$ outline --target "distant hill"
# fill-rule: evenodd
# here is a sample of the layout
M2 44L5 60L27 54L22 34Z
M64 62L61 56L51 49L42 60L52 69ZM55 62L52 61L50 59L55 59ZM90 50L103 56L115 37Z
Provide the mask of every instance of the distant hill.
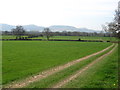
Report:
M24 29L28 30L29 31L41 31L45 28L43 27L41 27L36 25L23 25ZM5 31L10 31L12 29L16 27L16 26L5 24L0 24L1 29L0 30Z
M71 26L58 25L52 25L54 26L50 26L49 28L54 31L71 31L84 32L99 32L101 31L91 30L93 29L82 28L78 28Z
M94 30L90 29L84 28L79 28L79 31L82 32L101 32L99 31Z
M76 31L79 30L75 27L71 26L59 25L52 25L54 26L50 26L49 28L54 31Z
M99 31L85 28L77 28L72 26L60 25L54 25L49 27L51 30L52 31L60 31L58 32L67 31L71 31L84 32L101 32ZM45 27L34 25L23 25L24 29L26 29L28 31L40 31L40 32L44 30ZM14 28L15 28L15 26L6 24L0 24L0 31L9 31Z
M10 31L11 29L15 28L15 26L6 24L0 24L0 30L3 31Z
M44 30L44 27L39 26L35 25L24 25L24 27L23 25L24 29L31 31L35 31L33 30L37 31L41 31Z

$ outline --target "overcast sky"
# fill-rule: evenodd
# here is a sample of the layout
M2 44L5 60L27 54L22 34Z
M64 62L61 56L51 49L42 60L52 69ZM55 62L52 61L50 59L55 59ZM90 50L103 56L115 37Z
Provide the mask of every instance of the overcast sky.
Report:
M117 7L117 4L119 0L0 0L0 23L15 25L24 25L33 24L41 26L45 26L47 27L53 25L65 25L74 26L80 28L86 27L87 28L92 29L101 30L101 24L105 24L105 22L109 22L112 21L115 13L114 11Z

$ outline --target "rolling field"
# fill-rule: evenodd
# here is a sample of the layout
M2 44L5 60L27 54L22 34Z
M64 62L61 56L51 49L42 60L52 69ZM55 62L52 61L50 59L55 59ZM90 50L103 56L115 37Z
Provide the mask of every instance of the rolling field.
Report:
M112 44L110 43L92 42L69 42L61 41L57 42L53 41L32 41L3 41L3 74L3 84L6 84L12 82L12 81L22 79L26 77L37 73L55 66L62 64L64 64L70 61L83 57L101 50Z

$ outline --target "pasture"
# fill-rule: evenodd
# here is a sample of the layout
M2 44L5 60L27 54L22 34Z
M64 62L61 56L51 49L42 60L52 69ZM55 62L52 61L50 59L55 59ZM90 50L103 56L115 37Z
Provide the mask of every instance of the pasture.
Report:
M118 52L117 48L114 52L107 57L104 58L104 59L100 61L92 67L90 68L79 76L79 77L74 80L70 82L66 85L61 88L69 88L67 87L72 88L117 88L118 86Z
M15 39L16 37L17 36L9 35L2 35L2 39Z
M89 36L53 36L49 38L52 39L57 39L70 40L78 40L80 38L82 40L97 40L110 41L115 41L119 40L113 37L103 37ZM46 40L46 37L35 37L33 38L30 39L41 39Z
M102 53L97 55L98 56L94 56L88 59L82 61L74 65L59 72L46 78L36 82L29 84L31 85L25 86L28 88L49 88L56 84L57 83L63 80L73 74L74 74L79 70L83 68L88 64L92 62L99 57L108 52L112 49L112 48ZM69 88L68 86L67 88ZM72 89L72 86L71 87Z
M2 35L2 39L16 39L16 36L14 35ZM22 37L26 37L28 36L24 36Z
M119 40L114 37L104 37L90 36L53 36L49 38L52 39L57 39L70 40L78 40L80 38L82 40L97 40L110 41L117 41ZM9 35L4 35L3 34L2 39L15 39L16 37L17 36ZM46 40L46 37L35 37L31 38L27 38L30 39L41 39ZM26 37L28 36L23 36Z
M91 54L101 50L111 45L111 43L91 42L75 42L57 41L3 41L3 47L2 45L3 53L2 51L3 57L3 74L2 72L3 78L3 84L6 84L11 82L15 80L18 80L23 79L28 76L32 75L47 69L54 67L58 65L64 64L70 61L75 60L80 58Z

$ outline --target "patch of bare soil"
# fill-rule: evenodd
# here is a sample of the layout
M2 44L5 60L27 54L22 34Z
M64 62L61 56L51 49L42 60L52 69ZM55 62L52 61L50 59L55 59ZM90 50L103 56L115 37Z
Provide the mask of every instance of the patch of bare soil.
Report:
M99 54L105 51L114 46L114 44L112 44L112 45L98 52L92 54L79 59L69 62L63 65L57 66L48 70L46 70L37 74L38 75L31 76L23 80L15 82L12 82L11 84L3 86L4 89L4 87L7 88L21 88L26 86L30 84L31 83L36 82L34 81L38 81L51 75L64 69L76 64L81 61L82 61L91 57ZM67 80L63 83L65 83L71 80L70 78L69 80ZM79 75L76 75L71 78L74 78ZM84 70L83 68L82 73ZM59 86L58 84L57 87ZM61 87L61 84L60 85Z
M72 80L73 80L79 76L80 76L80 74L92 66L96 63L101 60L105 57L112 53L115 49L117 46L117 44L112 50L105 54L101 56L91 63L87 65L87 66L80 70L75 73L77 74L72 75L65 79L61 81L52 87L53 88L59 88L64 85L71 81Z

